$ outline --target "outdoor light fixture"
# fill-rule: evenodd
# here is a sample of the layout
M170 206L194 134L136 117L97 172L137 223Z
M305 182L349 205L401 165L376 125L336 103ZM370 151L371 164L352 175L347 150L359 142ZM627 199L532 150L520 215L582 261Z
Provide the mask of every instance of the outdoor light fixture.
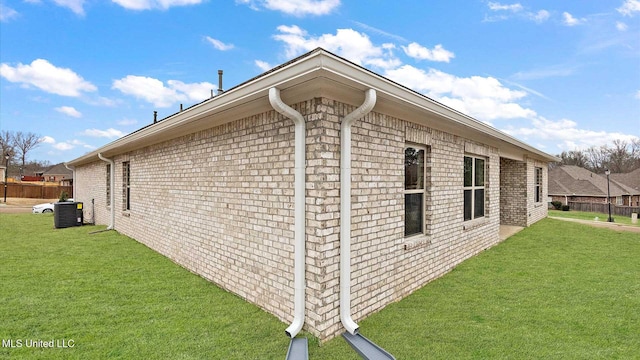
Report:
M7 195L7 180L8 168L8 164L10 156L7 152L5 155L5 163L4 190L4 202L6 205L7 199L6 201Z
M611 173L609 169L607 169L606 168L605 173L607 177L607 193L608 213L608 222L613 222L611 215L611 208L610 189L610 182L609 177L610 173Z

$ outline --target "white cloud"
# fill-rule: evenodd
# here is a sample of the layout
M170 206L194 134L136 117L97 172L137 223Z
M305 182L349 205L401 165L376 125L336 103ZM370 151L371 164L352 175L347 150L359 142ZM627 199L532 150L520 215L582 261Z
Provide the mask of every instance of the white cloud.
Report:
M61 151L65 151L73 149L75 146L66 142L60 142L58 143L52 144L52 146L53 148Z
M11 8L4 5L4 4L0 3L0 22L7 22L18 17L19 13L15 10Z
M205 39L217 49L221 51L225 51L230 50L234 48L234 44L226 44L219 40L212 38L208 36L205 36Z
M426 48L415 42L411 42L408 46L401 46L407 56L421 60L426 60L444 62L449 62L451 58L455 57L454 53L447 50L443 48L441 44L436 45L433 50Z
M263 71L267 71L274 67L270 65L270 64L264 61L260 60L256 60L255 59L254 64Z
M291 58L314 49L320 47L344 57L360 65L369 65L381 68L392 68L400 65L402 63L393 54L393 50L394 46L388 46L391 44L385 44L378 46L373 45L371 41L367 35L356 31L352 29L338 29L335 34L324 34L317 37L311 36L304 30L295 25L291 26L282 25L278 27L279 34L274 35L274 39L285 43L285 57Z
M488 121L496 119L525 118L531 118L536 116L535 111L523 107L516 102L528 94L524 91L513 90L503 86L496 78L475 76L462 78L434 69L424 70L416 68L410 65L404 65L398 68L387 71L385 75L391 79L422 93L455 109L483 121Z
M625 0L621 7L616 10L624 16L632 16L636 14L634 13L640 12L640 0Z
M122 131L111 128L105 130L95 129L87 129L80 133L81 135L93 137L98 137L111 138L109 139L115 138L119 138L125 135Z
M579 25L585 22L587 20L583 18L580 19L573 17L570 13L566 12L563 12L563 23L567 26L574 26Z
M559 64L546 67L523 71L518 72L510 77L517 80L525 80L542 79L552 77L560 77L571 76L578 70L579 66L567 64Z
M330 13L340 5L340 0L237 0L236 2L249 5L252 9L257 10L262 8L282 12L286 14L297 16L314 15L325 15Z
M549 19L550 15L549 11L545 10L539 10L538 12L534 13L527 13L527 16L532 20L538 23L541 23Z
M82 114L77 110L73 107L67 106L61 106L54 109L59 112L67 115L73 117L78 118L82 117Z
M562 119L558 121L551 121L543 117L539 117L532 120L532 127L512 128L502 130L513 136L518 136L522 137L526 140L532 137L557 143L558 151L565 150L586 149L592 146L599 146L611 143L617 139L629 141L639 138L636 136L613 132L599 131L578 128L578 124L574 121L567 119Z
M112 88L116 89L127 95L131 95L151 103L158 107L168 107L180 101L193 101L198 102L210 97L210 91L216 87L212 84L207 82L199 83L186 84L180 81L174 80L167 81L167 86L161 81L154 78L133 75L129 75L121 79L114 80Z
M53 137L47 136L45 136L40 139L43 142L41 143L50 144L55 144L55 139Z
M197 5L203 2L203 0L113 0L111 1L127 9L132 10L142 10L159 9L166 10L172 7L181 6Z
M626 23L620 22L616 22L616 29L620 31L626 31L628 29L628 25Z
M54 0L54 1L58 6L65 7L69 9L79 16L83 16L85 15L84 8L84 0Z
M64 96L76 97L80 96L83 92L91 92L97 90L96 86L87 81L70 69L66 68L60 68L53 65L46 60L42 59L38 59L33 61L30 65L25 65L21 63L13 67L3 62L0 66L0 75L11 82L20 83L26 87L34 86L46 92Z
M484 22L493 22L506 20L510 18L515 17L533 21L537 23L541 23L547 20L550 16L550 12L546 10L533 11L522 11L526 8L519 3L509 4L502 4L495 2L488 2L487 5L489 9L493 11L492 15L485 15Z
M495 11L507 11L518 12L522 10L523 10L523 6L519 3L511 4L502 4L495 2L489 2L488 5L489 9Z

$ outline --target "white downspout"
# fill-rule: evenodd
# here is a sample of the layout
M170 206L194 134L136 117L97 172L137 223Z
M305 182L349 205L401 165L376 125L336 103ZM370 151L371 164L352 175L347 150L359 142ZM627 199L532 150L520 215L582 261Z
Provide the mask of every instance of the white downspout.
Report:
M294 181L294 286L294 320L284 332L293 339L303 327L305 320L305 208L305 167L306 153L305 149L306 143L306 132L305 121L302 115L282 101L280 95L280 90L274 87L269 89L269 100L272 107L279 113L289 118L294 121L295 127L294 168L295 166Z
M64 165L68 170L72 171L72 180L73 184L72 187L73 197L76 198L76 173L75 166L69 166L65 161Z
M113 230L115 222L115 193L114 189L115 181L115 162L111 159L103 157L101 153L98 153L98 157L102 160L110 164L110 187L111 185L110 194L110 202L111 206L110 217L110 223L106 230Z
M350 252L351 240L351 126L354 120L362 118L372 110L376 103L376 90L370 89L365 92L365 99L362 105L355 110L344 117L341 124L341 153L340 157L341 161L340 178L341 182L340 187L340 292L340 316L342 324L349 333L353 335L357 334L359 327L351 318L351 311L350 298L351 292L350 288L351 274L350 264L351 256Z

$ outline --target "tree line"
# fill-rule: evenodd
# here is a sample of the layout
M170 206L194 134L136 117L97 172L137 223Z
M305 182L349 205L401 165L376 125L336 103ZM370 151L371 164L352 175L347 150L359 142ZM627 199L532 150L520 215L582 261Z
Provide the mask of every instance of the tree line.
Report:
M614 173L627 173L640 168L640 139L634 139L629 142L622 140L614 140L611 146L605 145L597 147L593 146L585 150L580 150L564 151L558 156L562 160L552 166L567 165L573 165L585 168L595 173L603 173L607 169Z
M48 161L27 161L28 155L32 150L36 148L42 143L43 139L40 135L30 132L23 132L19 131L15 132L4 130L0 130L0 145L2 164L4 166L7 162L6 156L9 156L8 162L9 166L8 173L15 175L32 175L35 172L51 165Z

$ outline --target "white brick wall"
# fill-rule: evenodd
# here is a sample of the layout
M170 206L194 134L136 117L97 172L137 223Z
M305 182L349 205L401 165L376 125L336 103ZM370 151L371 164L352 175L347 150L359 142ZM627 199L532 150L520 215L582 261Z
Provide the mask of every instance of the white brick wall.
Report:
M116 229L170 258L177 263L254 303L287 322L293 318L293 122L271 111L115 157ZM463 138L382 114L372 113L353 124L352 173L352 297L353 317L357 321L404 297L429 281L442 275L464 260L497 243L500 220L500 160L498 150ZM325 98L315 98L293 106L307 119L306 220L306 262L307 297L306 328L323 341L343 332L339 319L340 120L355 107ZM404 147L408 142L427 146L426 235L404 239ZM469 222L463 222L463 157L467 152L487 159L485 217ZM107 223L109 214L105 202L106 162L98 161L77 168L77 191L80 202L95 198L97 223ZM122 211L122 161L131 163L131 211ZM543 209L528 204L530 223L542 217ZM533 187L533 161L527 161L527 185Z

